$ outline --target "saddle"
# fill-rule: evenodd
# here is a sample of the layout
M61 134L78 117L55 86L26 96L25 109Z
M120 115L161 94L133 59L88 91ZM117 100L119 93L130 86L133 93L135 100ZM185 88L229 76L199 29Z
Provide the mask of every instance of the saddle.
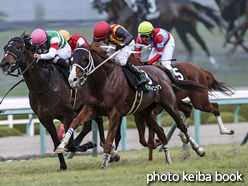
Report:
M163 88L160 84L155 81L151 76L144 71L140 70L146 74L146 76L151 80L146 84L144 84L140 86L137 86L137 82L138 82L136 78L129 70L124 67L122 67L123 70L129 82L133 88L137 91L157 91Z

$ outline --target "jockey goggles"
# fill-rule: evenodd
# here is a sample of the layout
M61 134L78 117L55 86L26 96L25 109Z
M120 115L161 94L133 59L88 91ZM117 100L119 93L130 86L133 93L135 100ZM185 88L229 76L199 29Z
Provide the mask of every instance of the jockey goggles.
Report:
M148 38L152 35L149 34L147 35L140 35L141 38Z

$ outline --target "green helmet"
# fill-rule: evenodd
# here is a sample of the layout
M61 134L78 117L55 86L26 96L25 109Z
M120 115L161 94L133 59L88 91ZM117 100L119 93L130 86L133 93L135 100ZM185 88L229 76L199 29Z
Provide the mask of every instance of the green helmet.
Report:
M154 28L152 24L150 22L146 21L145 21L141 23L138 28L138 34L143 35L147 35L152 33Z

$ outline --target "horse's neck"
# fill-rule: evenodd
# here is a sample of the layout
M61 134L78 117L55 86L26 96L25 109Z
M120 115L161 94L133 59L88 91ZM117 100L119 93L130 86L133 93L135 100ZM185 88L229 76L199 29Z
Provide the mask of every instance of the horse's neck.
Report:
M49 72L49 69L45 69L39 64L35 62L34 62L23 75L23 76L28 87L30 91L35 92L39 92L39 91L48 87L50 83L50 79L51 75ZM27 53L25 66L21 69L22 71L23 72L29 65L34 59L32 55L29 53Z

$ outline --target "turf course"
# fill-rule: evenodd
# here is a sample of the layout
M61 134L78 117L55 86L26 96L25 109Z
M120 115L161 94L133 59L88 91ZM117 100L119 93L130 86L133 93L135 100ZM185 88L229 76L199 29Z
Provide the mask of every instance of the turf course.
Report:
M160 175L164 174L168 175L170 173L173 175L177 174L180 179L178 182L169 181L163 182L157 178L155 182L151 182L150 185L162 185L166 184L179 186L182 185L223 185L227 186L240 185L247 185L248 181L247 157L248 145L240 146L237 143L233 144L202 146L206 151L206 156L202 158L197 156L195 152L191 148L183 152L181 147L171 148L169 150L173 164L165 164L165 158L164 153L157 153L157 150L154 151L154 157L152 162L148 162L148 150L138 150L134 151L120 152L121 156L121 160L117 163L109 164L107 170L101 170L101 166L103 155L101 154L96 158L92 158L92 156L76 156L72 159L66 161L69 168L65 171L58 171L59 165L57 158L49 158L34 160L10 162L0 162L0 185L9 186L42 186L46 185L53 186L94 185L109 186L113 185L124 186L130 185L137 186L147 185L147 174L153 174L155 172ZM224 175L225 174L232 175L230 174L237 175L237 171L242 174L241 178L244 182L215 182L215 174L216 170L220 174ZM211 175L213 181L190 181L189 174L193 174L195 176L200 173L206 176ZM188 175L189 176L183 177L183 171ZM165 177L162 178L164 181Z

